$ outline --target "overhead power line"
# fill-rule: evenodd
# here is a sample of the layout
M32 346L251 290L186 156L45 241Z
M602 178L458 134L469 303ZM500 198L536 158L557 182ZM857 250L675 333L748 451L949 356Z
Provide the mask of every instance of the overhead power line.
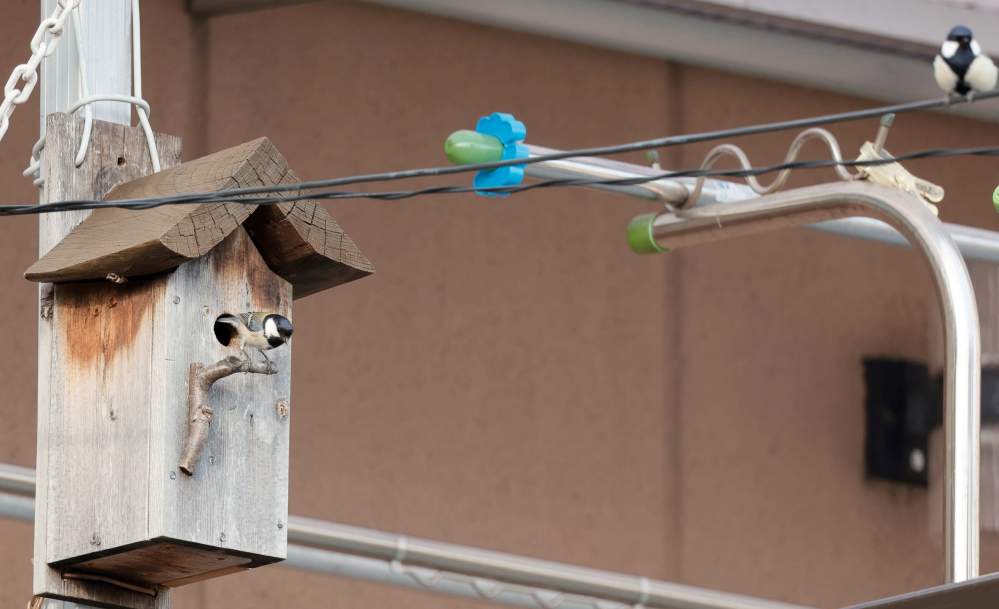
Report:
M999 97L999 90L975 95L974 100L963 97L947 97L836 114L692 134L672 136L611 146L569 150L522 159L361 175L280 185L243 188L212 192L121 200L112 202L88 201L69 201L46 205L44 210L35 205L17 206L0 206L0 215L18 215L111 207L134 209L146 209L163 205L233 201L249 204L267 204L307 199L378 198L395 199L424 194L437 194L486 190L460 186L442 186L418 190L375 193L317 192L309 195L294 195L275 197L272 193L335 188L347 185L485 171L507 166L531 164L576 157L601 156L787 130L804 128L875 117L890 113L896 114L940 108ZM522 186L498 188L494 192L517 192L528 189L558 186L582 186L598 184L636 184L665 178L703 175L744 177L751 170L735 170L735 172L690 170L666 173L651 177L608 181L580 179L550 180ZM786 167L797 168L831 166L837 163L829 161L800 161L764 169L761 174ZM988 152L936 154L936 156L949 156L956 154L992 154ZM922 152L942 152L948 148ZM909 156L893 159L923 158ZM814 162L825 165L807 165Z
M42 205L16 205L0 206L0 216L22 215L107 208L148 209L161 206L194 203L232 202L242 204L265 205L304 200L373 199L380 200L396 200L432 194L451 194L484 191L509 194L542 188L603 185L622 186L642 184L659 180L684 177L739 177L756 176L786 169L822 168L839 166L850 167L864 167L882 165L908 160L957 156L999 156L999 146L974 148L940 148L917 151L889 158L862 161L802 160L767 166L724 170L706 169L688 169L645 176L611 179L589 178L572 178L548 180L515 186L490 188L451 185L412 190L368 193L335 191L304 194L232 197L226 196L229 191L196 195L186 195L182 197L160 197L102 202L84 200L60 202ZM251 190L273 193L275 187L262 187Z

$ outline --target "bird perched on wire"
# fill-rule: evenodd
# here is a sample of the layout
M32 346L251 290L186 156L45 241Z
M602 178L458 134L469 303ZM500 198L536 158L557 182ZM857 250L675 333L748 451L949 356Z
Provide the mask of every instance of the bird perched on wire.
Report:
M291 322L286 318L280 315L268 312L250 312L237 315L225 314L216 319L214 330L217 338L222 344L229 345L234 338L234 334L239 337L239 348L245 352L246 347L256 348L269 361L265 351L281 346L292 336L293 330Z
M999 71L991 59L983 53L980 44L973 38L971 30L963 26L956 26L950 32L946 41L942 44L940 52L934 59L934 73L937 84L948 94L966 95L971 99L975 92L986 92L996 87Z

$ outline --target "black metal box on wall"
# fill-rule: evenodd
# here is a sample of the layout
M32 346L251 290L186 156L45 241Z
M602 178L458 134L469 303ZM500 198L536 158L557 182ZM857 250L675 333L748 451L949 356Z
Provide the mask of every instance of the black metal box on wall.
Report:
M925 364L898 359L868 358L863 361L866 387L866 418L865 467L867 476L926 486L928 481L927 471L928 439L930 431L942 422L942 393L940 384L931 379Z

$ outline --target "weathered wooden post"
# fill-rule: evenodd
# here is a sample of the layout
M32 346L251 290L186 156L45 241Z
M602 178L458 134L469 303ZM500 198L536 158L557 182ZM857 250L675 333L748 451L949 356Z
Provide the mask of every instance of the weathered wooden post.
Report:
M266 310L292 319L292 300L365 276L374 269L318 202L302 201L259 208L234 202L165 206L149 210L99 209L82 220L25 273L28 279L53 285L43 296L40 351L45 366L40 371L36 517L35 586L36 595L110 607L163 609L169 606L169 588L280 561L286 553L291 344L269 352L269 363L250 348L248 356L215 327L220 315ZM49 201L84 198L121 199L298 182L279 152L264 138L178 166L180 146L176 138L157 136L164 170L150 176L141 130L97 121L87 163L76 169L72 160L84 120L59 114L48 116L46 180Z

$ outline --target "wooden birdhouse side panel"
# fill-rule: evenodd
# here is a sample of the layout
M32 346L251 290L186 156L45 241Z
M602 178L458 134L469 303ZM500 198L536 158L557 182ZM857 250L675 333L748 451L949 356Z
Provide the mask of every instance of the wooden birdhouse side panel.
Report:
M147 538L149 444L150 428L150 394L156 385L152 351L165 279L119 284L111 283L55 286L53 325L55 334L49 407L46 563L57 565L78 562L81 556L102 554Z
M242 355L236 344L228 348L219 343L212 328L220 315L264 310L292 318L292 287L268 268L242 226L205 256L185 263L169 276L166 286L163 343L165 382L157 396L164 404L155 408L154 426L163 432L153 437L153 470L162 472L151 488L151 502L163 508L152 512L151 534L212 547L223 553L248 557L247 567L285 559L290 418L291 344L267 352L279 372L274 375L238 373L217 381L208 394L208 405L213 412L208 439L192 477L181 472L178 466L189 432L187 404L190 363L212 364L232 355ZM263 355L249 347L246 354L254 361L263 362Z
M108 488L108 471L114 480L128 479L125 489L136 490L130 475L148 466L148 451L136 451L147 456L126 460L114 450L95 462L93 456L113 440L136 441L123 428L142 428L138 414L149 402L142 402L143 388L138 382L103 394L120 407L136 398L139 402L111 424L108 411L96 403L84 405L84 412L67 409L63 397L76 380L63 365L72 354L78 356L73 366L85 368L83 383L97 396L96 377L98 367L83 366L82 360L95 354L85 343L107 328L125 328L119 323L83 326L81 335L68 337L57 322L59 303L70 304L62 296L70 297L83 310L91 304L72 291L83 287L41 285L39 306L37 479L33 569L33 594L93 605L137 609L163 609L169 606L169 590L160 588L155 596L94 580L68 578L48 564L48 557L70 554L75 543L90 552L92 533L84 534L74 528L86 529L89 522L108 524L112 518L98 519L98 513L122 518L122 534L101 535L101 547L108 547L141 528L138 517L124 511L138 505L136 492L109 501L98 497L87 484ZM100 199L113 187L153 172L143 129L93 120L89 151L79 168L74 161L84 130L84 118L64 114L46 116L45 203L77 199ZM40 218L39 255L49 253L90 211L47 214ZM140 310L137 284L126 287L108 284L100 287L105 293L93 296L93 306L108 307L110 295L127 292L126 303L113 315L117 320ZM133 342L115 351L102 348L98 361L107 361L114 351L114 360L106 370L112 375L120 373L128 360L140 361L145 337L132 334ZM155 138L163 170L181 163L181 138L156 133ZM73 455L87 449L90 466L74 464ZM151 315L146 313L137 331L146 333ZM77 417L82 429L77 429L63 416ZM52 526L60 527L63 533L53 533ZM147 476L139 475L140 488ZM73 522L78 507L80 518ZM116 332L115 338L127 338Z

